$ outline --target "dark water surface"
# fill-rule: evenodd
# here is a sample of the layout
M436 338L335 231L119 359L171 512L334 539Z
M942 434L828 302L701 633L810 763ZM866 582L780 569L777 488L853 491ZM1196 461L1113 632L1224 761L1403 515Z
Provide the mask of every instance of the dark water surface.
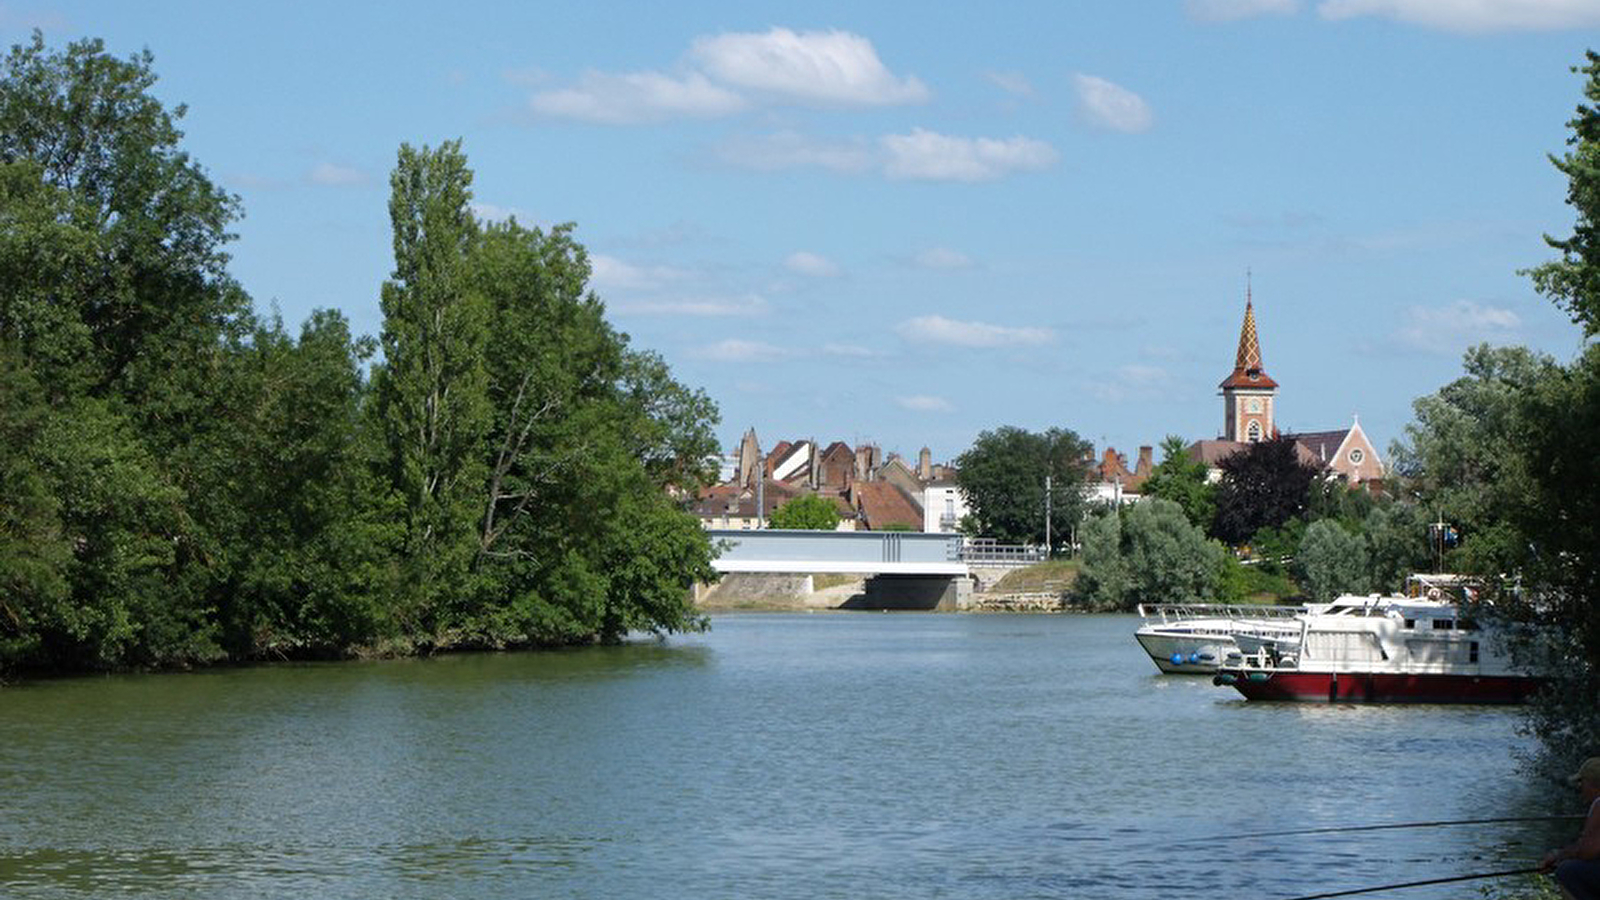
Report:
M1269 898L1512 867L1536 855L1564 829L1522 825L1230 840L1224 833L1541 813L1515 774L1516 711L1481 707L1376 707L1249 704L1202 678L1158 675L1133 641L1131 616L859 614L720 616L709 634L585 650L48 681L0 690L0 895L11 897L1134 898ZM1478 895L1476 885L1404 891L1409 900Z

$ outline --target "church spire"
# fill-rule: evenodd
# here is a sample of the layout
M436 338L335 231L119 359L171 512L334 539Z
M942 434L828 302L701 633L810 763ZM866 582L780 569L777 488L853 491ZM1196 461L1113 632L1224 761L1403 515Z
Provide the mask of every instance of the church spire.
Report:
M1241 330L1236 362L1236 370L1260 372L1263 368L1261 352L1249 289L1247 287L1247 302L1243 324Z
M1250 287L1247 276L1246 308L1241 329L1234 370L1220 385L1224 400L1224 439L1236 441L1255 441L1269 438L1274 434L1273 415L1277 385L1264 371Z

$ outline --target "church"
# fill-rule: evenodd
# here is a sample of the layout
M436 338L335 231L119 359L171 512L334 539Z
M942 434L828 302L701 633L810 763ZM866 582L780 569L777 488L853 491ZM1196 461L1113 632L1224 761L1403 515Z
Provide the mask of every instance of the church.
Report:
M1293 439L1301 460L1353 485L1378 481L1384 477L1384 468L1378 453L1355 418L1347 428L1324 431L1280 434L1275 425L1278 385L1265 371L1250 291L1247 298L1234 369L1219 385L1223 403L1223 428L1219 439L1197 441L1188 448L1190 458L1206 463L1213 481L1221 476L1220 461L1252 443L1277 437Z

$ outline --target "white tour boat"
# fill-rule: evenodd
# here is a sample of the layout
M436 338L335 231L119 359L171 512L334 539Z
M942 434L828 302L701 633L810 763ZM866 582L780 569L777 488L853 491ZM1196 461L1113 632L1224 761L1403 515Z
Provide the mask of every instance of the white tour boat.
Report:
M1313 607L1295 619L1299 634L1289 641L1252 643L1246 640L1220 667L1214 683L1233 687L1248 699L1347 702L1514 703L1525 701L1540 684L1538 677L1513 665L1490 635L1453 603L1438 599L1369 595L1345 595L1329 604Z
M1137 611L1146 623L1136 631L1135 638L1159 669L1165 673L1211 674L1215 672L1228 654L1238 652L1237 640L1289 641L1298 638L1300 625L1294 616L1305 611L1304 607L1209 604L1140 604Z

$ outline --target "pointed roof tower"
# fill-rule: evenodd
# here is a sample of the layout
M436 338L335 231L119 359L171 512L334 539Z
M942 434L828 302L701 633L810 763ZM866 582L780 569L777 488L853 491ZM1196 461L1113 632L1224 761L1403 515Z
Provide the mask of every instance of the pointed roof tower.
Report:
M1247 286L1247 303L1238 346L1235 369L1218 387L1225 389L1234 388L1248 388L1271 389L1278 387L1277 383L1264 372L1250 290Z

